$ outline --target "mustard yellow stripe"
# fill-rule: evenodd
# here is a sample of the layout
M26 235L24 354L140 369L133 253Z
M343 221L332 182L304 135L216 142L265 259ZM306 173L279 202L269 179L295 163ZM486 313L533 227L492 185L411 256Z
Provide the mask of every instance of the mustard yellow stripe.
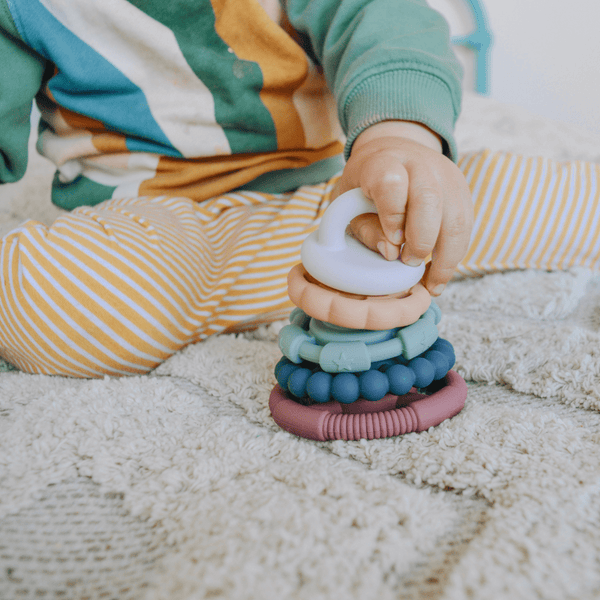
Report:
M486 258L491 246L497 243L498 228L500 223L501 206L506 197L512 190L512 186L514 183L512 176L515 169L515 161L518 165L518 161L515 156L507 155L501 165L499 173L492 185L492 179L488 180L492 186L489 198L485 200L487 207L481 223L482 229L481 239L477 242L478 260L479 265L484 261L486 266L490 264ZM509 189L504 188L509 178Z
M600 235L600 229L599 225L600 215L600 166L595 164L590 166L590 170L593 171L593 175L590 173L592 179L594 183L595 188L593 197L589 201L594 204L595 209L592 213L592 217L588 220L585 231L583 235L583 240L590 240L588 249L580 259L580 263L585 265L593 253ZM597 264L599 256L592 260L592 264Z
M543 217L541 223L538 236L523 261L526 267L534 267L541 268L541 253L534 262L533 257L537 255L544 235L548 232L548 228L559 193L564 186L567 174L565 169L552 161L551 166L556 166L551 171L552 177L546 179L549 183L552 178L554 180L549 197L547 193L542 195L538 208L537 214L543 213Z
M56 310L46 302L46 301L30 283L25 290L18 290L22 300L19 304L27 320L20 319L20 325L35 342L39 347L37 354L42 353L46 357L55 356L61 370L74 374L82 372L102 372L102 368L97 369L95 364L82 354L79 350L82 339L77 332L70 327ZM46 281L32 264L21 254L22 268L27 271L28 277L34 280L40 288ZM64 310L71 308L65 305L59 297L57 305ZM51 325L60 330L63 336L57 337ZM26 301L26 294L31 298L31 303ZM51 344L46 340L53 340ZM61 355L57 357L57 350ZM99 362L103 362L101 357Z
M55 284L59 286L78 303L85 307L102 325L97 324L81 310L77 316L83 329L88 332L99 345L118 356L123 356L123 344L118 342L119 338L125 340L142 354L165 356L165 351L179 348L183 336L178 332L174 331L172 336L179 339L172 340L140 314L140 308L130 296L123 298L106 289L102 290L103 304L83 289L86 287L92 291L98 285L93 269L97 268L88 260L83 269L68 259L50 252L46 255L38 252L35 257L40 266L46 273L40 273L38 267L30 261L26 261L30 272L35 273L39 287L68 314L70 307L60 290L56 289ZM165 349L160 349L135 333L134 328L142 329L145 334L152 336ZM80 347L93 355L95 345L82 338ZM133 290L117 279L114 283L118 290L122 285L124 295ZM48 277L52 277L56 284L48 281ZM105 352L96 347L96 352ZM139 300L138 294L132 294Z
M528 183L530 179L533 163L531 158L526 159L521 157L518 166L515 179L507 192L510 198L510 209L506 215L506 224L499 233L499 237L496 245L496 249L489 258L488 264L501 268L506 268L504 261L506 257L512 250L512 244L505 249L508 240L515 242L515 226L518 222L520 213L523 207L523 198ZM514 188L517 182L520 176L520 183L518 189L513 194ZM499 253L503 252L502 257ZM504 207L504 213L507 207Z
M197 283L196 274L190 266L191 261L180 249L188 247L183 241L178 244L170 239L165 233L162 238L160 251L149 242L148 238L141 235L139 229L134 227L126 216L120 213L110 214L105 218L110 218L118 247L114 246L95 225L95 219L83 219L81 214L77 214L78 220L72 224L69 217L74 218L73 213L65 218L67 222L57 223L53 230L57 232L61 231L60 226L68 227L68 231L63 234L69 236L74 235L76 230L80 230L95 241L97 245L106 247L109 254L116 253L145 271L150 269L157 274L162 282L173 286L190 303L193 299L192 294L196 291ZM88 239L81 243L93 245Z
M305 145L305 137L301 121L292 100L292 93L302 85L308 74L308 64L304 52L287 34L268 17L258 2L248 3L244 6L244 14L240 15L240 8L237 3L224 0L211 0L215 15L215 29L218 34L240 59L258 63L263 76L263 86L259 96L273 119L277 134L278 149L301 148Z
M570 186L566 186L569 192L563 200L560 213L570 217L576 215L576 219L565 218L563 222L563 230L560 243L554 244L554 249L545 263L551 267L553 266L562 267L563 263L565 257L578 235L579 227L585 211L583 204L585 194L582 194L582 182L585 190L586 185L584 172L582 162L576 162L569 166L569 176L573 181L575 186L573 192L570 194Z
M457 165L462 172L465 177L471 179L471 174L470 172L474 165L477 161L479 157L479 153L473 152L460 157Z
M21 284L28 281L27 270L22 268L16 251L17 243L7 243L3 248L3 254L2 258L3 266L2 278L3 284L3 311L6 317L6 322L0 330L0 336L7 344L9 351L5 355L20 368L26 369L30 372L51 373L62 366L55 351L37 331L30 322L33 316L33 322L37 321L37 316L26 303ZM67 360L64 373L75 374L71 362ZM5 338L7 330L12 334L10 339Z
M465 173L467 182L474 196L478 193L478 189L485 181L485 177L483 180L481 175L485 168L486 174L489 170L489 162L495 159L498 160L498 154L494 155L491 151L487 149L479 153L474 156L475 165L472 173L470 172Z
M534 180L527 198L526 204L523 213L524 217L520 221L515 232L515 239L518 240L518 250L507 259L518 268L522 268L526 266L526 262L521 260L521 256L525 250L529 239L534 235L540 221L540 215L543 209L544 201L547 195L552 179L550 165L550 161L545 158L536 158L537 167L534 172Z
M483 170L483 165L489 157L489 153L483 152L480 159L481 163L476 168L476 175L469 183L474 184L471 191L474 195L474 209L475 213L473 235L469 249L463 261L463 264L471 264L476 267L480 267L481 249L481 245L484 241L485 230L490 215L494 208L492 203L486 203L490 192L490 188L496 180L497 176L496 170L501 160L505 160L507 156L498 154L492 156L485 170Z
M112 283L115 279L115 273L119 273L117 286L136 304L136 310L143 309L158 320L163 320L165 313L178 312L178 307L181 303L181 295L185 296L190 305L193 301L193 297L183 289L178 289L175 298L173 287L177 288L177 282L172 279L164 281L169 287L168 291L156 285L156 281L148 278L147 273L148 269L158 270L155 260L148 264L141 263L129 253L126 244L120 244L119 253L115 252L115 248L107 249L100 243L94 244L74 230L67 239L56 239L56 234L47 242L62 248L79 261L85 264L88 269L93 268L94 276L99 276ZM83 270L81 282L85 282L93 288L95 279L88 270ZM136 285L154 299L160 306L156 306L138 291L132 285ZM50 252L56 260L61 261L61 253L55 246ZM90 252L93 252L94 260L93 266L90 261ZM122 281L123 277L130 279L132 284ZM104 260L109 266L102 265L99 260ZM86 249L77 248L76 243L82 246ZM133 264L136 269L128 265L126 261Z

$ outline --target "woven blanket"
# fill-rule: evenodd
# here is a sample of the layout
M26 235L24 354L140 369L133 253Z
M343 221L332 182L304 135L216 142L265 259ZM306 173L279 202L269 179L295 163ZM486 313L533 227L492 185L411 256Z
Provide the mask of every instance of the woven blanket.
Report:
M577 269L565 272L516 271L451 282L439 303L443 316L439 330L456 348L456 369L470 384L464 411L435 428L386 440L317 442L300 439L276 427L267 408L275 364L281 355L275 340L282 322L239 336L221 335L184 349L147 376L88 381L23 374L1 364L0 393L0 598L85 600L308 599L338 600L437 599L590 599L600 597L600 279L588 271ZM462 152L487 147L565 159L600 160L600 142L587 133L484 98L466 96L457 136ZM30 217L49 222L57 213L46 198L53 169L34 153L25 181L0 189L0 233Z

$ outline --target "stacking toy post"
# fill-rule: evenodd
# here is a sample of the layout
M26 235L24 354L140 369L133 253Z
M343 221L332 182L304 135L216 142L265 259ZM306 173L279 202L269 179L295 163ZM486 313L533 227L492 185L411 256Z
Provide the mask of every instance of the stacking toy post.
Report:
M302 437L321 441L341 439L348 440L384 438L427 429L460 412L465 404L467 387L464 381L452 368L456 359L451 343L439 337L437 327L441 312L421 282L425 266L409 267L399 260L388 261L347 234L346 229L351 220L358 215L376 211L373 203L357 188L338 197L325 212L319 228L306 239L301 248L301 263L292 269L288 277L288 294L296 307L279 336L279 345L284 356L275 367L276 385L272 391L269 404L273 418L283 429Z

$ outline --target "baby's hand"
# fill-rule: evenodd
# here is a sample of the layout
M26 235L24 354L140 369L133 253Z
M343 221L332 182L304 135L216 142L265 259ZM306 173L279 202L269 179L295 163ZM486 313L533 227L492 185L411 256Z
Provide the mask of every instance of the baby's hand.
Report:
M369 127L359 135L353 145L351 153L333 197L358 186L375 204L379 215L367 214L355 218L350 225L351 233L372 250L378 251L389 260L397 260L403 243L401 261L412 266L420 265L431 253L432 257L424 278L425 285L432 295L437 296L441 293L468 249L473 221L473 209L470 191L462 173L455 164L441 153L441 141L431 130L417 123L398 121L386 121Z

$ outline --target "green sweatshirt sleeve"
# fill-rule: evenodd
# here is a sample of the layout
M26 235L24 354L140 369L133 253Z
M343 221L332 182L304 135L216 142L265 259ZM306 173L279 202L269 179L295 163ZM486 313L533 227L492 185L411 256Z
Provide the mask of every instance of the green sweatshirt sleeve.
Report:
M447 23L441 15L429 7L424 0L287 0L285 7L289 21L310 46L309 50L323 68L329 86L337 100L340 123L347 137L345 153L347 158L357 136L370 125L385 120L407 120L422 123L440 135L445 142L444 153L455 161L457 153L453 130L460 111L462 69L451 48Z
M30 118L33 100L41 84L45 67L45 61L25 45L20 38L5 0L0 0L0 183L7 183L19 180L25 173L28 157L28 141L30 130Z

